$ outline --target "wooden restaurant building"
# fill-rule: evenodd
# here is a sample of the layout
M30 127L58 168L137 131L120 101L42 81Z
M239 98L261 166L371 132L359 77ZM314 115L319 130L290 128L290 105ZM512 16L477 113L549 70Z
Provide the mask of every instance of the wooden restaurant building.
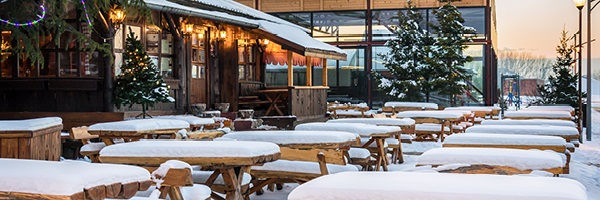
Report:
M146 51L157 66L170 89L171 96L175 98L175 103L160 103L150 110L171 114L189 113L191 104L206 103L210 109L214 103L229 103L231 112L244 107L263 106L268 108L269 115L296 115L299 119L306 118L323 117L326 111L327 79L314 83L310 69L325 67L328 60L345 60L347 56L343 50L312 38L308 29L261 12L231 0L144 0L151 11L152 22L127 17L121 24L115 23L118 29L107 41L105 35L92 30L78 17L82 14L80 10L74 10L73 19L64 19L95 40L108 42L114 49L114 61L105 58L102 52L88 52L65 46L78 46L86 44L69 44L65 41L60 41L54 46L55 41L40 45L44 56L43 64L33 63L14 54L3 53L0 78L0 113L0 119L12 118L5 113L25 112L65 113L70 112L104 112L121 113L128 110L116 110L112 99L115 77L119 74L125 47L125 36L131 30L144 43ZM266 83L266 66L269 62L287 66L288 73L287 84L273 89ZM294 77L292 64L303 66L308 69L301 82ZM10 31L2 31L2 41L10 39ZM313 76L327 77L327 69ZM282 103L288 106L282 107L275 105ZM140 110L134 106L131 110Z

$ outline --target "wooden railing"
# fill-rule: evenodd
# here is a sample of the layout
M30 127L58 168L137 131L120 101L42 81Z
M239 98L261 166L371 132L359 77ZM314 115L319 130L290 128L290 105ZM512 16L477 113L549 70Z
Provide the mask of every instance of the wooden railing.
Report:
M320 118L324 118L327 110L327 91L328 87L317 86L303 87L299 86L289 87L288 109L288 113L297 117L299 121Z

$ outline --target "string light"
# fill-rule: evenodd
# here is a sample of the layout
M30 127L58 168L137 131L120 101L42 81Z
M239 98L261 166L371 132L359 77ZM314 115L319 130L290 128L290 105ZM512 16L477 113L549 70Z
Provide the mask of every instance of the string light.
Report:
M44 18L46 14L46 9L44 6L45 0L40 6L40 7L42 11L42 15L37 15L39 18L33 21L28 22L24 23L11 22L11 21L3 19L0 18L0 21L7 24L15 26L31 26L36 24Z
M85 4L85 0L81 0L82 6L83 4L83 8L87 21L88 24L91 28L92 24L92 23L88 14L88 12Z

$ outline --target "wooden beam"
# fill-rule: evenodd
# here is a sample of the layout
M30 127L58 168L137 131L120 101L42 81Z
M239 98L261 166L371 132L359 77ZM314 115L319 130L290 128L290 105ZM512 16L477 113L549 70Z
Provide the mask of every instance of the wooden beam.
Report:
M312 57L308 56L306 56L306 86L312 86Z
M288 51L287 59L288 67L288 86L291 87L294 85L293 80L293 52L289 50Z
M322 61L322 86L328 86L328 82L327 69L327 59L323 58Z

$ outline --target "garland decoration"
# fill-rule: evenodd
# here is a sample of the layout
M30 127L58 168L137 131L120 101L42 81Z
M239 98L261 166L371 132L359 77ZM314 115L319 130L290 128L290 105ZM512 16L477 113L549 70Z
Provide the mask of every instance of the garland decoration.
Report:
M38 19L37 19L33 21L23 23L13 22L12 22L9 20L4 19L0 18L0 21L7 24L19 27L20 26L31 26L35 25L40 21L45 18L46 13L46 9L44 6L45 0L40 6L40 7L42 11L41 15L37 15Z

